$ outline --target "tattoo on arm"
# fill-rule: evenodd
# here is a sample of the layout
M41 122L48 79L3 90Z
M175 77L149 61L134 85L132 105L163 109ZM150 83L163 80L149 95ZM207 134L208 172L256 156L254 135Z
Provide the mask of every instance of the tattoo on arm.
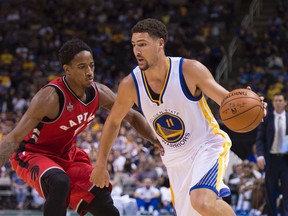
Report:
M7 161L8 161L10 157L18 147L18 143L11 143L6 141L2 141L4 142L0 143L0 167L4 166Z

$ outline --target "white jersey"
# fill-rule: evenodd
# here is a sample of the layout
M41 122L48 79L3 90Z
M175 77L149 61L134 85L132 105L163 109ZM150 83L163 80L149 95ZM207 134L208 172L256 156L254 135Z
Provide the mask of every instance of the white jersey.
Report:
M175 57L169 57L169 72L167 73L165 83L158 100L154 100L151 95L144 73L137 66L132 72L138 95L138 104L149 123L164 148L165 152L162 160L166 167L170 182L173 203L176 211L176 216L200 216L192 207L190 203L190 192L195 189L200 188L205 188L214 191L219 198L227 195L231 192L223 182L223 178L229 159L229 150L231 146L231 141L227 134L219 128L219 126L209 108L203 95L196 98L191 95L184 80L182 69L183 58Z
M169 71L167 74L164 86L160 94L159 100L152 99L150 92L149 93L147 82L143 72L137 67L133 70L132 75L135 82L138 95L138 104L144 115L155 132L163 146L166 154L162 157L163 162L167 167L174 166L187 160L187 157L191 157L191 153L196 154L204 145L223 144L230 139L224 131L220 130L219 126L209 108L203 95L196 98L190 94L185 83L182 72L182 66L183 58L175 57L169 57L170 67Z

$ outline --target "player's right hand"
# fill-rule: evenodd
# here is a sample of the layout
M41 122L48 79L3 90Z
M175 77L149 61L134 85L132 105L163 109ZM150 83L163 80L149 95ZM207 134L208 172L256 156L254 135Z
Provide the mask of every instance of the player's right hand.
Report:
M108 172L105 166L99 165L96 164L90 176L90 182L91 182L96 185L96 187L104 188L105 187L109 187L110 177Z

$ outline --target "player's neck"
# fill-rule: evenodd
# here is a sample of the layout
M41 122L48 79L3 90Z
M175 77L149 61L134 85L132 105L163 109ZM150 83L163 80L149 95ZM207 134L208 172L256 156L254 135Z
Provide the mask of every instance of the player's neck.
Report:
M159 60L155 65L144 72L147 80L148 84L152 90L156 93L160 93L165 83L166 78L168 74L170 65L169 62L169 58L167 57L160 59Z
M159 58L159 60L151 67L145 71L145 76L146 76L148 80L155 80L164 81L168 72L169 68L169 58L165 56L163 58Z
M72 80L66 77L66 81L68 85L73 92L77 97L83 101L87 100L86 99L85 88L79 87L79 85L78 85Z

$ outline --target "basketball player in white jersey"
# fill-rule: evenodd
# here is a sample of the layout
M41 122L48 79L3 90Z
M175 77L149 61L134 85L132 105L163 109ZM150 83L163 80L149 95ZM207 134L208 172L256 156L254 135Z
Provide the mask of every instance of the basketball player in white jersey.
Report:
M222 181L229 157L229 150L231 146L231 141L227 134L220 129L205 100L204 93L220 105L222 101L229 92L217 83L207 68L198 61L176 57L169 57L165 55L164 49L168 34L165 25L156 19L146 19L137 23L132 29L132 42L134 54L138 62L138 66L126 77L121 81L116 101L107 119L101 136L96 165L89 179L99 187L107 187L109 182L109 175L106 168L107 160L111 147L117 135L123 118L134 103L140 108L164 148L165 154L160 155L167 169L170 181L174 207L178 216L188 216L201 215L226 216L235 215L233 209L220 198L230 194L230 190Z

